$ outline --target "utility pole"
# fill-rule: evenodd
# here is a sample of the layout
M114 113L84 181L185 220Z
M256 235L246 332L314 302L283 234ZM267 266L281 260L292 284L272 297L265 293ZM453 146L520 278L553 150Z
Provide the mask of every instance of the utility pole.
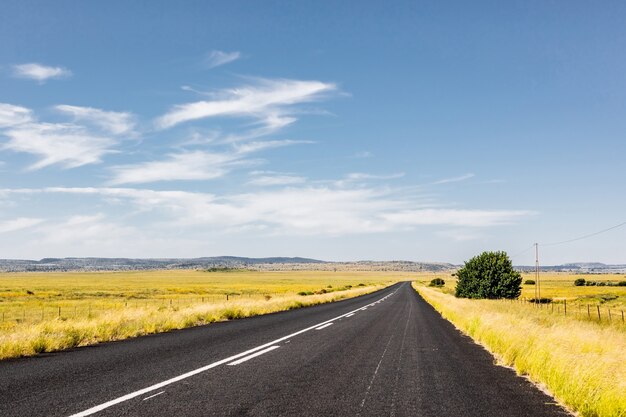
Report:
M538 247L538 243L535 243L535 253L536 257L535 262L535 276L536 280L535 291L535 296L536 302L540 302L540 285L539 266Z

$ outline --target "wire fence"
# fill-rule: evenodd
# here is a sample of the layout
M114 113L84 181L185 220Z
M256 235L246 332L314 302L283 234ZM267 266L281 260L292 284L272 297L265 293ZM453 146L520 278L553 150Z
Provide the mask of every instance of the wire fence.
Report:
M520 304L548 313L581 320L593 321L601 323L617 323L626 324L625 310L618 308L603 307L599 304L568 303L565 299L561 301L554 302L549 299L519 298L515 300L505 300L505 302Z
M32 305L22 306L15 302L16 305L0 307L0 323L11 324L34 324L54 319L64 320L73 319L88 319L95 318L107 313L117 312L121 310L144 309L152 309L156 311L162 311L167 309L176 310L204 304L212 304L243 300L256 301L268 301L275 297L287 295L268 293L263 294L239 293L228 293L226 294L209 294L202 296L184 296L138 299L127 299L123 298L102 300L65 300L57 302L50 302L42 301L40 305Z

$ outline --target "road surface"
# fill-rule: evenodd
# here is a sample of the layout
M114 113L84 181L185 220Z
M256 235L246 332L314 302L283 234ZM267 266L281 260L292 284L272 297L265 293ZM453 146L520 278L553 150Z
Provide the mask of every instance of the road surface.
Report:
M520 416L547 417L568 415L553 400L511 370L494 365L494 360L485 350L460 333L430 306L405 282L365 296L324 305L194 328L34 357L0 362L0 416L268 416L382 416L457 417Z

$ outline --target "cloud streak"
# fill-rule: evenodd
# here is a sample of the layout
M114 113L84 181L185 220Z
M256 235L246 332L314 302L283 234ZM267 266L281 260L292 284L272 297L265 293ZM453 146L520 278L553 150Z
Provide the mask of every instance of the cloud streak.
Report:
M131 133L135 126L134 116L130 113L126 112L121 112L105 111L100 109L89 107L84 107L68 105L56 105L55 110L72 117L75 121L86 122L114 135L123 135Z
M324 95L336 89L334 84L317 81L306 81L283 79L272 80L268 79L259 79L256 84L244 86L238 88L220 91L215 94L216 99L176 105L168 112L154 121L158 129L166 129L188 121L217 117L242 117L255 119L266 128L273 130L281 128L293 122L295 118L289 116L289 106L316 101Z
M471 173L468 173L463 175L439 180L432 183L434 185L444 184L457 182L461 182L471 178L475 177L475 174Z
M27 63L13 66L13 75L18 78L32 79L42 83L50 79L58 79L70 77L72 74L71 70L61 67L46 66L38 63Z
M337 236L404 231L426 226L438 226L477 229L511 224L536 213L526 210L491 210L436 208L413 209L421 204L418 199L407 197L401 192L371 188L360 188L350 189L307 185L298 187L292 186L246 193L237 193L218 196L214 194L179 191L162 191L128 188L56 188L12 190L0 190L0 195L59 193L81 196L90 195L106 199L112 198L125 200L142 213L153 212L169 218L169 225L176 228L187 227L197 230L203 227L215 232L229 233L239 230L257 230L266 235L323 236ZM162 228L165 223L162 219L159 224Z
M226 52L218 50L212 50L207 56L204 63L207 68L210 69L230 63L239 59L241 56L240 52L236 51L230 52Z

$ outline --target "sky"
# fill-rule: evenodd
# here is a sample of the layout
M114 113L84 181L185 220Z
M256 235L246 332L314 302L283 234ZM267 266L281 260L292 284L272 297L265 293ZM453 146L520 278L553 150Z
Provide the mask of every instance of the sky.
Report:
M608 0L600 7L584 1L325 1L305 2L283 1L112 1L102 2L13 0L4 2L0 16L0 258L84 257L302 256L328 260L399 260L461 262L485 250L506 250L517 264L533 264L532 243L539 242L541 264L587 261L626 263L626 226L569 244L540 247L601 230L626 221L626 25L626 3Z

